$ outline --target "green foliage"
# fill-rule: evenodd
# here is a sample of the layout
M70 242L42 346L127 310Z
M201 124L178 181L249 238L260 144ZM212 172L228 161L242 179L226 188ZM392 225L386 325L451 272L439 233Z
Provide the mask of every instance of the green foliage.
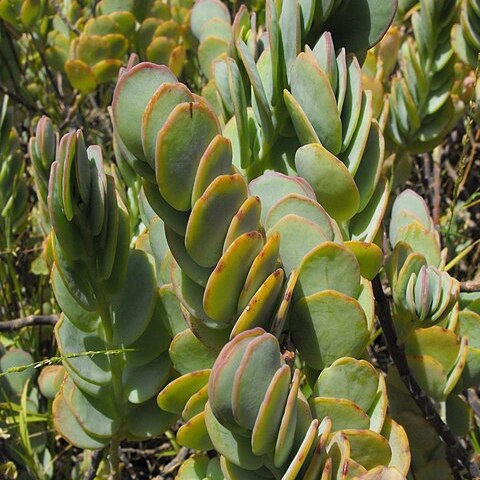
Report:
M53 227L51 238L54 264L50 273L56 298L64 313L54 330L61 354L80 353L90 349L99 352L95 355L66 358L62 362L67 374L53 404L53 419L56 429L72 443L83 448L93 449L100 448L111 442L116 446L124 438L146 439L160 434L175 420L173 416L153 408L151 399L170 376L171 363L165 351L168 347L168 332L157 306L161 300L157 295L154 271L146 253L130 248L130 229L128 213L116 195L113 177L105 173L101 149L97 145L86 148L82 134L78 131L64 136L59 143L57 157L51 168L48 202L51 223ZM151 338L159 339L147 353L139 349ZM118 467L112 458L111 472L115 473ZM139 407L142 412L141 422L137 417ZM106 353L118 349L118 354Z
M12 109L8 107L8 98L4 96L0 113L0 248L5 249L10 249L14 236L19 234L25 226L26 217L28 208L28 197L27 186L23 175L25 166L23 158L20 151L17 133L13 126L13 114Z

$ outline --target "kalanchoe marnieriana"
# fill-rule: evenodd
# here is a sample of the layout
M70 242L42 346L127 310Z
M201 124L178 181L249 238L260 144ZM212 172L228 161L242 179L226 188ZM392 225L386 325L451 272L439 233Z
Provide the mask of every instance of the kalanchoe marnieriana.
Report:
M439 235L435 230L426 205L422 198L411 190L406 190L397 197L392 208L390 228L390 242L394 248L388 260L386 269L392 290L394 308L393 315L397 334L405 346L405 351L410 368L415 378L426 393L439 401L444 401L452 391L460 378L466 362L468 349L468 339L458 330L458 310L459 282L442 269L444 253L441 253Z
M260 231L260 200L249 193L245 179L233 170L231 144L221 133L217 119L204 100L189 92L187 88L177 82L172 73L164 67L144 63L127 70L120 78L114 97L112 112L118 144L125 156L143 177L146 198L165 224L166 241L178 265L173 271L172 279L176 292L193 323L202 325L204 337L217 337L222 332L223 344L229 337L253 326L266 326L283 283L284 271L277 263L279 240L275 237L265 240ZM264 286L262 295L271 298L259 309L252 309L242 316L242 312L260 286ZM255 281L243 294L241 304L239 299L249 271L254 264L259 273ZM131 104L134 99L135 113L131 110L130 121L123 114L124 108ZM137 82L142 80L150 84L139 97ZM210 340L213 344L218 351L218 341ZM306 189L306 183L294 183ZM181 158L189 161L181 166ZM132 122L132 115L138 123Z
M403 167L403 163L408 157L409 153L420 153L431 150L440 143L444 136L456 123L456 106L454 102L459 99L451 94L455 78L455 66L456 60L451 43L450 33L456 15L455 0L441 0L430 2L421 0L418 10L413 13L411 19L414 37L407 36L400 49L400 71L398 76L393 79L389 96L390 110L387 132L387 136L391 143L390 150L398 153L399 168Z
M316 369L345 354L358 355L365 348L373 323L372 295L368 285L361 285L361 274L371 279L381 266L381 254L376 246L346 243L343 247L342 236L335 222L316 201L313 189L303 179L270 172L251 182L249 188L252 195L248 196L244 180L237 174L232 174L232 155L230 142L220 135L214 114L196 97L180 84L169 83L175 79L167 69L149 64L139 64L122 74L115 93L112 114L119 146L144 178L145 193L152 206L165 222L167 242L178 265L172 270L175 289L190 318L192 329L205 342L217 350L221 331L224 339L254 326L271 327L270 319L283 282L284 271L289 276L284 297L289 299L280 310L273 329L280 334L292 298L310 297L297 310L297 317L313 315L321 324L311 326L318 334L311 338L327 338L321 335L322 328L329 330L328 318L315 310L326 303L346 306L350 314L343 317L347 323L353 314L360 331L352 330L352 344L344 341L342 347L334 342L324 342L325 349L336 352L313 364ZM312 281L313 264L329 273L330 282ZM138 129L121 114L128 104L139 120ZM145 99L138 95L136 85L139 80L149 84L150 92L145 88ZM268 240L263 240L259 232L263 223ZM189 159L188 172L180 161L183 157ZM300 246L296 241L299 235L306 241ZM174 174L181 166L183 177ZM210 218L216 218L215 223L207 227ZM331 258L337 259L337 274ZM298 278L300 284L292 297ZM367 316L359 302L369 311ZM362 247L371 252L363 255ZM284 267L279 269L278 256ZM305 352L313 346L305 345Z
M392 210L390 228L390 240L393 250L387 262L387 272L391 286L395 309L394 313L398 333L401 337L407 335L411 329L421 327L428 327L444 321L449 315L457 300L459 292L459 282L442 269L442 257L438 232L434 228L426 205L422 198L411 190L406 190L399 195L395 201Z
M12 0L0 2L0 18L6 22L19 32L26 31L30 31L37 22L45 10L47 5L46 0L31 1L33 0Z
M56 159L51 168L48 202L52 227L51 240L54 265L51 272L54 293L63 313L54 330L67 375L53 403L53 416L55 428L69 441L79 447L93 449L112 444L111 473L118 476L118 458L115 453L119 442L126 438L136 439L149 438L161 434L176 418L158 409L153 397L170 376L171 366L167 350L170 339L164 317L159 309L154 271L146 253L130 249L130 229L127 211L118 199L112 176L105 174L101 149L97 145L86 148L81 130L63 136L59 144Z
M460 58L464 62L474 69L478 67L478 55L480 51L480 39L478 35L478 24L480 21L480 3L476 0L461 0L460 5L460 13L459 18L452 31L452 41L455 52Z
M344 224L345 236L353 240L372 242L377 233L388 202L388 187L381 174L384 157L384 139L380 126L373 116L372 93L362 88L362 74L358 60L343 48L336 55L332 35L328 32L321 33L311 48L293 42L295 27L280 28L289 16L276 11L272 1L266 4L270 12L266 27L270 41L263 51L252 50L243 38L237 38L230 57L216 61L212 67L216 92L212 95L209 89L204 92L224 123L223 133L233 144L233 164L251 179L270 169L303 177L310 183L318 201L331 217ZM279 37L280 33L291 36L287 53L281 49ZM250 103L241 74L244 69L247 73L252 95ZM346 199L343 203L336 201L339 195ZM314 108L311 98L317 99ZM287 75L279 75L280 69Z
M40 225L44 233L48 234L50 230L50 226L48 210L48 185L51 166L55 160L55 156L58 140L58 133L55 133L50 118L42 116L37 125L35 135L29 139L29 155L32 163L34 180L39 202L40 218Z
M480 330L480 303L477 293L471 294L462 293L459 300L460 306L459 319L457 329L459 335L468 337L468 351L465 368L462 373L462 376L459 382L457 390L464 390L471 387L475 387L480 381L480 338L479 334Z
M408 442L402 428L390 419L386 420L386 393L384 383L379 387L379 375L367 362L344 358L323 372L321 378L316 383L310 404L300 389L300 371L296 370L292 378L290 367L286 365L276 338L261 329L254 329L239 335L224 347L213 367L208 385L208 402L205 406L206 428L215 449L221 454L220 463L224 475L230 479L239 479L253 471L285 479L310 479L329 474L334 477L346 469L356 476L366 475L369 470L385 469L391 473L391 478L403 479L409 468ZM352 389L347 379L351 373L361 375L366 388ZM361 407L371 412L371 419ZM328 413L334 414L334 422L329 418ZM331 381L335 378L339 379L337 386ZM183 428L193 428L188 422Z
M178 432L177 438L180 443L199 450L213 448L206 428L204 406L207 402L210 371L216 357L229 338L233 339L255 327L269 328L279 337L286 329L291 302L296 302L295 317L290 319L292 332L297 332L298 348L313 369L320 370L344 355L353 356L362 355L373 327L373 297L369 283L360 277L372 278L381 266L382 256L377 247L360 242L344 244L339 227L316 200L315 192L304 179L269 171L249 184L232 169L232 149L229 141L221 135L215 115L202 99L192 94L165 68L143 63L129 68L121 74L114 96L112 114L118 146L143 178L146 197L165 223L166 239L175 260L172 264L172 282L191 329L177 333L170 347L170 353L175 369L183 375L171 382L157 397L161 409L182 415L187 422ZM203 355L197 359L188 359L187 350L194 348ZM337 321L331 322L328 312L333 308L338 314ZM154 250L157 234L155 226L150 242ZM318 266L325 274L320 277L312 274ZM307 331L308 342L302 344L302 331ZM337 334L349 331L348 341ZM139 96L138 81L145 87ZM183 175L175 174L180 167ZM122 113L129 110L128 118Z
M144 59L157 63L167 65L179 75L185 63L186 49L191 46L192 40L188 24L192 2L164 1L148 2L117 1L103 0L96 4L95 14L92 18L90 8L80 8L75 2L68 8L64 4L64 16L70 20L79 35L73 34L59 15L54 18L56 29L49 33L49 47L46 55L52 66L59 70L64 70L72 86L85 94L91 93L100 85L115 79L128 51L135 51Z

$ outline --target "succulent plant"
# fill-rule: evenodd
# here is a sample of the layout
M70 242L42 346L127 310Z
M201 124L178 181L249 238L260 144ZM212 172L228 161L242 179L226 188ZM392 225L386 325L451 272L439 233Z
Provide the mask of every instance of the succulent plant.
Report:
M152 2L141 2L128 0L120 1L102 0L96 5L94 17L90 17L90 9L84 11L75 3L62 5L62 17L55 16L53 22L56 26L55 30L49 33L49 46L46 55L52 65L58 70L64 70L72 86L85 94L91 93L101 84L109 82L116 78L119 70L126 58L127 51L135 51L145 60L168 65L178 76L181 72L186 58L186 52L193 40L188 25L192 0L177 0L169 3L159 0ZM74 30L65 23L64 18L70 20Z
M90 18L86 23L84 29L78 37L73 39L69 47L69 57L64 66L67 77L74 88L79 89L82 93L87 94L95 90L98 85L113 80L117 75L118 71L122 64L122 60L127 52L129 44L127 36L129 32L123 23L119 20L115 20L106 15ZM131 19L134 25L133 15Z
M50 474L51 468L46 467L52 459L51 451L47 441L47 433L51 426L47 423L48 417L42 410L41 395L45 384L34 368L34 359L29 352L12 346L6 350L0 343L0 428L6 441L2 451L3 456L7 455L25 470L31 477L46 480ZM56 386L63 378L63 373L56 378Z
M300 35L300 26L295 23L285 4L283 13L271 2L267 2L267 30L268 44L255 43L255 30L249 26L247 10L239 11L234 21L233 40L227 58L217 60L212 64L213 80L203 91L224 124L223 133L232 143L234 165L252 179L271 169L291 175L299 175L308 181L322 207L336 220L345 223L346 234L351 240L371 242L377 234L388 197L388 186L381 176L384 153L384 140L379 124L373 117L371 93L362 89L362 74L358 61L343 49L336 54L331 33L322 32L314 39L313 50L306 45L303 53L304 39L297 43L295 39ZM320 109L312 108L313 96L323 105ZM248 82L245 88L241 71L247 71ZM349 200L341 203L335 200L339 194ZM235 26L238 31L243 28L242 37L235 33ZM218 92L212 92L210 85L214 86ZM292 25L287 25L287 19L292 19ZM279 31L284 37L280 43ZM322 121L327 114L329 122ZM330 182L323 181L328 177Z
M127 211L117 197L113 177L105 174L101 150L97 145L86 148L81 130L63 136L59 144L56 159L51 168L48 200L52 229L51 240L54 263L51 273L54 292L63 314L55 329L56 336L67 375L53 403L53 415L55 427L68 441L80 447L92 449L101 448L111 443L110 469L112 475L118 475L118 443L125 437L139 439L159 435L175 420L174 416L159 410L153 397L170 376L171 366L167 350L170 337L161 312L153 268L146 253L130 248L130 229Z
M389 411L393 418L402 425L408 436L411 455L411 471L407 479L414 478L418 480L429 480L433 478L438 478L444 480L453 480L453 476L448 465L446 447L439 438L431 424L424 418L403 384L395 368L390 367L387 378L387 387L389 395Z
M12 246L13 237L19 234L25 226L29 206L28 201L28 190L26 180L24 176L25 165L21 151L16 131L13 126L14 124L13 111L8 105L8 97L3 97L0 112L0 245L3 250L10 250Z
M33 478L53 478L53 462L42 431L48 419L63 438L81 450L100 450L96 477L120 478L124 472L119 455L121 442L151 439L175 424L176 442L192 454L178 469L178 480L318 479L369 480L452 480L476 443L476 390L480 377L480 294L464 294L452 273L448 255L425 201L411 190L396 192L406 177L414 154L436 149L465 108L475 91L477 0L257 0L244 2L213 0L111 0L89 1L0 0L0 56L9 67L0 69L1 88L26 110L48 112L54 123L69 128L84 118L103 146L86 146L80 129L58 138L48 117L41 117L28 148L33 167L26 172L14 125L30 128L28 116L13 117L5 99L0 115L0 250L15 253L14 242L24 230L31 181L39 202L32 209L45 236L43 258L61 315L54 331L58 351L36 379L31 354L13 347L0 351L0 396L19 420L19 437L45 472L21 465ZM12 318L30 314L30 309L16 312L14 299L28 292L21 279L13 294L1 288L0 313ZM0 255L0 283L14 272L9 255ZM103 106L110 101L111 81L119 75L109 113L113 130L104 121ZM58 89L58 106L72 101L71 109L49 109L51 93ZM39 427L38 444L27 436ZM42 79L50 80L43 102ZM76 92L61 82L64 72ZM12 425L1 410L0 423ZM79 463L71 478L81 477ZM17 373L3 375L10 366Z
M468 350L465 367L457 389L462 390L473 387L479 383L480 375L480 344L478 341L478 334L480 327L480 311L478 299L469 299L467 294L461 294L460 301L461 306L457 328L458 333L468 339Z
M143 63L129 68L120 77L114 96L112 115L118 146L143 177L146 197L165 223L166 238L175 262L171 263L172 281L191 329L178 332L170 347L170 355L176 370L182 375L167 385L157 397L161 409L181 415L187 423L179 429L177 440L182 444L199 450L216 449L226 457L221 460L222 472L229 478L240 478L245 469L261 469L263 452L241 449L247 457L239 459L238 441L245 445L246 438L234 436L239 431L252 430L268 388L275 390L281 374L285 400L288 395L291 373L281 356L277 338L258 327L270 329L278 336L289 326L294 344L314 375L344 356L361 356L368 342L373 326L373 298L368 281L360 279L362 273L371 279L382 265L374 245L350 242L344 246L339 226L316 201L315 190L302 178L268 172L252 181L248 186L251 196L247 196L247 182L232 169L232 153L229 141L222 137L214 114L207 105L175 81L175 77L163 67ZM273 362L271 377L251 358L244 356L250 372L262 374L262 388L245 390L247 396L255 394L255 408L247 402L244 408L249 424L221 423L225 417L217 411L216 397L228 402L233 381L226 392L215 387L217 371L230 357L236 345L243 345L258 335L259 361ZM295 450L289 442L281 453L283 460L269 468L284 468L290 478L296 478L307 451L322 437L326 442L329 420L319 427L320 417L314 420L305 398L302 407L308 420L298 440L306 442L298 456L285 463ZM389 467L390 458L384 462L366 461L367 468L351 461L359 474L367 474L368 469ZM376 420L377 434L349 432L354 443L359 438L380 436L384 418ZM350 444L345 433L330 441L328 451ZM138 122L135 130L122 114L127 106ZM335 332L351 328L352 335L335 342ZM318 463L310 469L339 469L337 462L330 467ZM132 91L141 80L144 86L141 97ZM369 405L378 404L381 411L386 402L372 399ZM331 324L329 314L336 311L336 323ZM263 224L266 231L266 242L259 232ZM153 250L157 234L149 239ZM238 366L236 362L229 371L235 374ZM298 394L299 371L294 389ZM365 248L374 251L363 258ZM270 444L277 434L269 432ZM269 353L268 345L279 353ZM192 359L191 351L200 352ZM302 245L295 241L301 235ZM400 469L408 469L408 461ZM264 428L272 426L266 420Z
M55 156L58 142L58 134L55 133L50 118L43 116L37 124L35 136L31 137L29 141L29 154L33 168L33 175L35 183L35 188L38 195L40 216L40 224L45 236L50 232L50 226L48 208L48 185L51 166L55 160Z
M452 43L456 53L461 59L464 62L475 69L478 65L478 55L480 51L480 39L478 35L478 23L480 20L480 7L477 1L473 0L460 0L460 7L459 21L453 26L452 33Z
M27 30L32 28L42 15L46 7L46 0L0 0L0 19L6 21L18 31Z
M184 412L191 412L194 405L203 411L191 417L178 433L179 440L194 448L209 448L209 441L220 454L220 466L226 479L240 479L250 475L261 476L272 475L276 478L316 478L320 475L336 476L347 470L356 477L382 471L380 478L403 478L409 468L410 461L406 436L402 428L386 416L387 400L384 380L368 362L344 357L323 371L313 387L313 394L308 402L300 387L301 372L297 369L292 379L291 369L285 362L288 352L281 352L277 339L259 328L240 333L223 348L209 375L197 372L195 385L191 374L188 393L198 390L185 404ZM159 396L160 405L174 405L174 397L182 406L188 394L178 383L174 386L168 386ZM352 390L350 378L361 378L362 387ZM204 468L219 469L203 460ZM202 387L208 379L208 401L206 404L206 385ZM370 413L369 417L362 407Z
M456 0L444 0L432 2L420 0L418 9L411 16L413 38L407 35L400 49L400 73L392 80L389 98L390 112L387 131L392 151L397 151L400 164L403 155L410 153L422 153L433 149L456 123L456 100L452 95L455 74L454 69L456 61L451 42L450 33L456 14Z
M459 418L454 424L463 434L468 430L461 426L465 418L463 402L455 393L470 385L469 375L476 375L475 347L469 348L469 339L475 337L475 321L470 329L470 313L459 314L459 282L451 277L443 268L445 252L441 254L438 234L434 229L426 204L419 195L407 189L397 197L392 208L390 228L390 242L394 248L388 260L386 269L392 289L393 305L393 316L398 337L403 346L410 371L424 392L441 404L447 415ZM405 413L407 423L410 427L423 421L418 419L418 410L410 405L404 405L399 401L397 409L401 419ZM419 468L426 470L420 478L426 478L440 467L424 458L419 461ZM392 372L391 377L396 389L402 391L398 378ZM416 413L407 415L405 409Z
M392 207L390 227L390 243L394 248L387 262L387 271L392 289L392 294L394 302L397 333L403 338L414 328L433 326L447 319L457 301L459 292L459 282L442 269L442 258L438 233L434 228L427 206L421 197L411 190L405 190L396 199Z
M199 42L197 53L201 70L208 80L213 76L212 67L215 60L227 54L232 36L232 25L230 13L228 8L224 3L219 0L201 0L196 2L191 12L190 23L192 32Z
M155 63L167 65L176 75L180 75L185 65L187 51L195 45L195 40L190 30L189 23L192 8L194 4L193 0L178 0L167 2L156 0L152 5L149 11L141 22L139 29L136 35L135 49L139 54L141 58ZM136 18L139 19L139 13Z

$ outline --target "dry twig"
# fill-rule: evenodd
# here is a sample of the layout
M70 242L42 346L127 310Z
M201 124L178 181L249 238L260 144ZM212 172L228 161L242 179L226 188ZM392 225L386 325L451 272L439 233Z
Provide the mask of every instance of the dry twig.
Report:
M32 326L55 325L59 319L59 315L31 315L26 317L20 318L13 320L4 321L0 322L0 332L10 332L18 330L22 328Z

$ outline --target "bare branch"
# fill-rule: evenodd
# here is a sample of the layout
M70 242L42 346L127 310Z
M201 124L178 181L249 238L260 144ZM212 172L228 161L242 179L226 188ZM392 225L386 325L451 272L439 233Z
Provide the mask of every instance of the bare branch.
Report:
M186 447L182 447L177 454L173 460L171 461L164 467L163 472L164 473L166 474L171 473L177 469L188 456L189 455L189 451Z
M31 315L26 317L20 318L14 320L2 321L0 323L0 332L10 332L18 330L25 327L36 326L51 325L55 325L59 319L59 315Z

